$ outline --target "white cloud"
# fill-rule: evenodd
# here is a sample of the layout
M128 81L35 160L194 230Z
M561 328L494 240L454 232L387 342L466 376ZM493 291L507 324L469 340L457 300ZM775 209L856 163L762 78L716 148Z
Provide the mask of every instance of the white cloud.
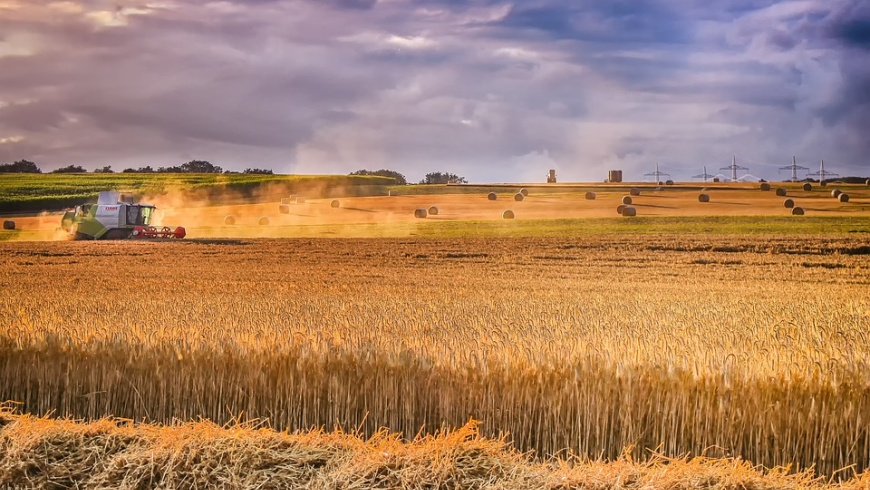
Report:
M21 136L11 136L9 137L0 137L0 144L8 144L17 143L21 142L25 140L25 138Z
M131 16L147 15L152 13L156 10L150 7L119 7L114 10L103 10L87 12L84 16L99 27L120 27L128 25Z
M6 10L8 11L20 9L24 7L24 3L22 1L14 0L0 0L0 10Z
M84 12L84 7L79 3L74 2L70 1L61 1L59 2L52 2L47 5L47 8L54 11L63 13L68 14L80 14Z
M0 59L8 57L26 57L33 56L36 52L40 43L36 35L27 33L14 32L0 38Z
M386 42L392 44L405 48L412 49L420 49L429 47L435 45L435 41L421 36L412 36L408 37L393 35L386 38Z

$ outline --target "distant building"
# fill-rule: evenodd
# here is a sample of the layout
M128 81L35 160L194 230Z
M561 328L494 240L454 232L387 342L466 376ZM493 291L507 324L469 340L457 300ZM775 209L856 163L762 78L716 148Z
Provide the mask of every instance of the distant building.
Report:
M550 169L547 178L547 183L555 183L557 182L555 169Z
M608 173L608 182L622 182L623 180L622 170L610 170Z

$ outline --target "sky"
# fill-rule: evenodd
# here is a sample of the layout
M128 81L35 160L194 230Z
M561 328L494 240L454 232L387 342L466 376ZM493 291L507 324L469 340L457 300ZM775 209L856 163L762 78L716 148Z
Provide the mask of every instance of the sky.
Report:
M769 179L787 179L792 158L815 171L823 157L827 169L843 175L870 175L870 2L863 0L593 0L317 0L90 0L80 1L0 0L0 163L28 158L45 171L75 163L89 169L178 165L197 158L228 169L269 168L278 173L346 173L360 169L393 169L416 181L432 171L452 172L475 182L544 182L548 169L555 168L560 181L603 181L609 169L622 169L627 180L645 180L656 164L674 180L688 180L705 169L715 175L735 157L742 173Z

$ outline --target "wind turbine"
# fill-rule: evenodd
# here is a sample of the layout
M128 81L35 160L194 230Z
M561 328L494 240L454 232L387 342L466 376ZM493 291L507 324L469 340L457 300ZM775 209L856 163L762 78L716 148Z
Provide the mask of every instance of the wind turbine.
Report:
M792 165L778 168L780 171L785 170L791 170L792 174L791 179L792 182L798 182L797 173L798 170L809 170L809 167L798 166L796 163L796 159L793 155L793 161Z
M720 170L731 170L731 177L730 181L733 182L737 181L737 170L750 170L746 167L738 166L736 163L736 156L732 156L732 162L730 166L720 168Z
M662 172L659 171L659 168L657 162L655 166L655 171L650 173L644 174L644 176L653 176L656 183L657 182L661 182L660 176L670 176L670 174Z

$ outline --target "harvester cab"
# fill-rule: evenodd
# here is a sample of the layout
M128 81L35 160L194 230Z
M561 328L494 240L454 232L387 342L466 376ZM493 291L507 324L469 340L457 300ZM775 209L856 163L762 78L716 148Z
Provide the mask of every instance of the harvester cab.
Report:
M99 239L128 239L171 238L182 239L187 235L184 227L157 227L150 225L157 207L146 204L133 204L132 200L123 203L118 192L108 191L100 192L97 204L83 204L65 212L62 218L61 226L72 238L88 240Z

